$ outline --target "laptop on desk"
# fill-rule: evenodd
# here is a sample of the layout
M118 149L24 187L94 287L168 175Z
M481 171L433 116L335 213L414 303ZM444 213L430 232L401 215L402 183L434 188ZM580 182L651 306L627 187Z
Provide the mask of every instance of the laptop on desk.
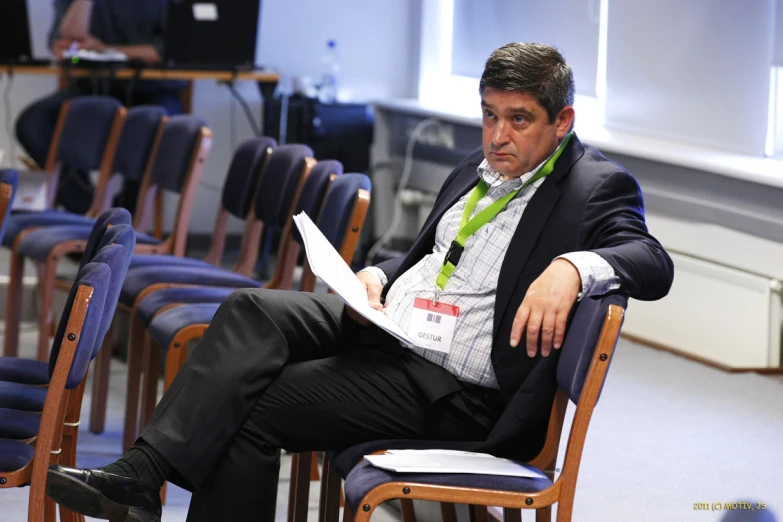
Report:
M165 67L176 69L215 70L251 70L255 68L255 57L257 36L260 23L261 0L169 0L165 41Z
M0 0L0 64L21 65L41 65L50 63L48 50L38 49L31 37L32 32L28 12L28 0Z

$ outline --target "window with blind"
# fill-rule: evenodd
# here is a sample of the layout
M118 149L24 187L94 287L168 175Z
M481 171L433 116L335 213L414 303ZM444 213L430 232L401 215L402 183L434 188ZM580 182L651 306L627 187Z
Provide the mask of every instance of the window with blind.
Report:
M486 60L493 50L509 42L540 42L555 46L561 51L574 71L577 93L595 97L598 64L600 7L601 0L453 0L453 20L451 54L451 75L480 78Z

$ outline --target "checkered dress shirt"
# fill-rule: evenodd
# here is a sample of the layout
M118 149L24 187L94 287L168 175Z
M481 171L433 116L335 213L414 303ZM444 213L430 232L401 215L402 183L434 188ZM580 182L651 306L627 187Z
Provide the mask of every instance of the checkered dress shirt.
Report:
M491 360L493 322L496 292L501 264L524 210L540 185L545 181L544 177L523 188L498 215L467 239L463 253L444 290L439 292L439 301L458 306L460 310L449 354L413 346L409 348L421 356L445 368L461 381L494 389L498 387ZM399 277L388 292L385 302L387 315L406 331L410 326L414 300L418 298L433 299L437 289L436 280L449 247L458 231L469 192L447 211L438 223L433 251ZM581 275L582 291L578 297L600 294L619 287L619 279L610 265L600 256L591 252L575 252L560 256L573 263ZM489 186L488 192L478 203L472 217L493 202L520 187L537 173L546 161L522 177L506 181L484 160L478 168L478 174ZM368 267L365 271L373 272L385 285L388 277L377 267Z

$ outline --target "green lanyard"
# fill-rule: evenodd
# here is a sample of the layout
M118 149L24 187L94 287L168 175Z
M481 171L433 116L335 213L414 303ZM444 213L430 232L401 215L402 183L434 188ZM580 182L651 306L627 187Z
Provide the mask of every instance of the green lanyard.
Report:
M540 170L520 188L493 202L471 219L469 219L480 199L485 196L489 189L488 185L481 179L470 195L464 209L459 230L444 259L443 265L437 279L436 283L440 290L444 289L447 282L455 269L464 250L465 244L468 238L502 211L505 206L516 196L519 191L538 180L547 176L552 172L557 161L571 137L573 133L569 132L562 143Z

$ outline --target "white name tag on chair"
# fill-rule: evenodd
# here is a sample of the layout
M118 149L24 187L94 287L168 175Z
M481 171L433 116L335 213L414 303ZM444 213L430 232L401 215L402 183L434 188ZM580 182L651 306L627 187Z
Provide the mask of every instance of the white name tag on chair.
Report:
M407 333L410 338L415 341L416 346L449 354L459 311L459 307L422 298L415 298L410 325Z
M50 174L46 172L27 171L29 172L20 172L18 187L12 206L12 210L37 211L42 211L47 209L48 203L48 185Z

